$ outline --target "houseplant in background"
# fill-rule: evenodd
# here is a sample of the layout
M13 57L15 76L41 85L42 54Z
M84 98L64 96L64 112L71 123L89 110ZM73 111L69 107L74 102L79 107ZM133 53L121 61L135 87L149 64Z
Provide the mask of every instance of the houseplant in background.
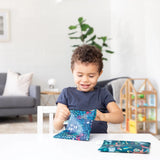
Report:
M77 47L83 44L87 44L95 46L100 49L103 54L103 60L108 60L105 56L104 58L104 53L113 54L114 52L110 50L108 45L107 42L109 40L111 39L107 38L107 36L102 36L98 37L94 32L94 28L88 24L84 22L86 22L86 21L83 17L79 17L78 19L78 23L75 25L71 25L68 27L71 32L68 34L70 39L74 40L78 40L80 42L77 44L75 44L71 47Z

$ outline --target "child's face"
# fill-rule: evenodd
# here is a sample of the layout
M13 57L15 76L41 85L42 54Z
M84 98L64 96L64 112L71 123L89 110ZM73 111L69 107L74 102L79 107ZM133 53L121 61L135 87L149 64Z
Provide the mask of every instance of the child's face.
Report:
M86 92L91 91L93 90L101 73L99 75L98 68L94 63L85 64L85 63L76 62L74 65L74 68L72 72L73 72L74 80L74 81L76 85L78 90Z

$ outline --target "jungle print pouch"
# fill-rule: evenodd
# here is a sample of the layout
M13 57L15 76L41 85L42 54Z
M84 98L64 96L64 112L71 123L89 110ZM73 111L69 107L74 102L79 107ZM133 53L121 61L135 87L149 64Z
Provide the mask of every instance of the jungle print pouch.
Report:
M104 140L102 145L98 150L102 152L115 152L130 153L140 153L145 154L149 153L150 147L151 142L150 144L150 142L134 141L125 141L109 140Z
M54 138L66 139L77 140L84 141L88 141L90 136L91 126L92 128L92 123L96 116L96 108L95 110L87 111L74 110L70 110L70 117L67 124L66 129L55 135Z

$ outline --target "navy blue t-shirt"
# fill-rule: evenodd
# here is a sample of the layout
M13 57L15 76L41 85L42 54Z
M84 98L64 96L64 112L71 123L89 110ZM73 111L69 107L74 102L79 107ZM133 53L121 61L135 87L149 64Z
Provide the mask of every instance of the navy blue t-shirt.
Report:
M69 110L73 109L78 110L83 110L87 111L88 110L97 109L104 113L107 113L108 111L106 107L107 106L109 102L115 102L115 101L109 91L105 88L100 88L98 87L93 90L94 91L84 92L80 91L75 87L67 87L69 88L64 88L59 96L57 102L55 103L61 103L65 105L69 108ZM93 121L91 132L92 133L107 133L107 123L103 121Z

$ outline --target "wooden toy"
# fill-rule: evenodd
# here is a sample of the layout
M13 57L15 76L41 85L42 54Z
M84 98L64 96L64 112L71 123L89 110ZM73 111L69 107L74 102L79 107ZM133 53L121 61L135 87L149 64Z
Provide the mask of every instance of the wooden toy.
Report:
M157 134L157 92L156 90L148 79L138 78L136 79L127 79L123 85L120 91L120 106L122 110L125 117L125 124L121 124L121 129L127 131L125 132L134 133L148 133Z

